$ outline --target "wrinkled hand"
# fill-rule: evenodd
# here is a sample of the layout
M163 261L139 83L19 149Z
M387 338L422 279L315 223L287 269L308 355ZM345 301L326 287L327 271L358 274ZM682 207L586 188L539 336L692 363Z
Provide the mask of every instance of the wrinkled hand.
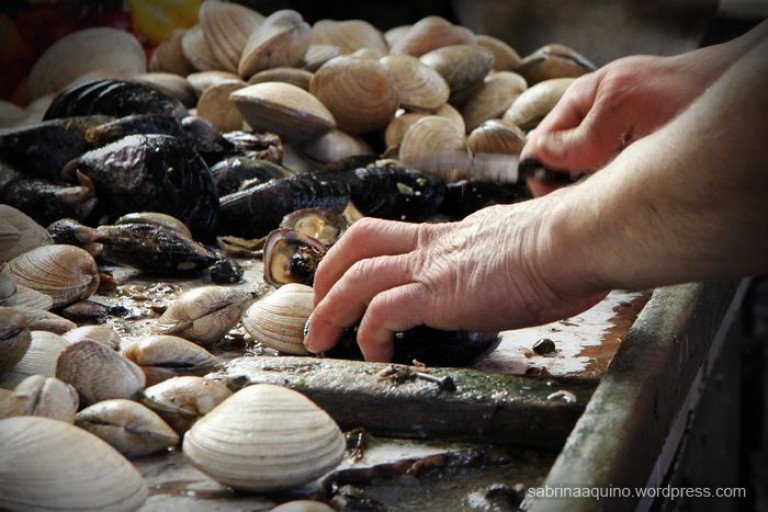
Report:
M448 330L459 329L491 331L534 325L566 317L586 309L604 297L605 292L596 292L573 282L558 284L559 276L574 276L567 272L568 258L557 253L541 235L541 223L545 218L548 198L507 206L496 206L479 211L460 222L440 224L414 224L365 218L355 223L326 255L315 276L315 295L316 303L305 344L310 352L323 352L334 346L344 330L362 318L358 333L358 342L367 361L387 361L391 359L393 333L421 325Z
M528 141L522 152L521 157L535 157L550 168L570 171L590 171L599 168L610 160L632 141L647 135L671 120L697 97L711 81L713 73L701 58L636 56L620 59L576 80L568 89L556 106L528 136ZM529 180L529 185L535 195L542 195L556 188Z

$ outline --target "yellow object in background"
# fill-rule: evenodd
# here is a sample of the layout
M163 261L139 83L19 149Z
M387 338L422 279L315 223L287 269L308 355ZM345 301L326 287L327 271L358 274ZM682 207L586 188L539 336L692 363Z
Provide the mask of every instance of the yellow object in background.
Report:
M202 0L129 0L129 5L132 13L133 29L136 35L148 45L156 45L163 41L175 28L187 28L197 23L199 10Z

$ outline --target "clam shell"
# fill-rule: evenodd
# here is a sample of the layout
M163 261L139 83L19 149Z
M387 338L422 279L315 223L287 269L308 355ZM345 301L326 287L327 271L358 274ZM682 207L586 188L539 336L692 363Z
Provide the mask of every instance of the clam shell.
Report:
M467 138L467 146L472 153L489 153L520 154L521 151L526 141L525 133L517 126L505 124L499 120L488 120L473 130Z
M251 85L266 82L282 82L291 84L307 91L309 90L309 84L312 78L312 72L302 69L286 67L280 67L261 71L252 76L247 83Z
M448 84L451 92L449 101L453 106L461 105L478 88L483 84L484 79L492 68L494 63L493 53L486 48L476 45L454 45L438 48L421 56L421 62L435 69L441 74Z
M269 233L266 239L264 247L263 264L264 269L263 274L264 280L269 284L275 287L279 287L289 283L299 283L312 286L315 271L326 251L326 247L319 241L303 233L291 228L277 228Z
M385 141L387 148L393 149L398 147L401 143L403 137L409 128L419 120L430 115L436 115L448 119L454 123L459 133L465 133L465 126L463 118L459 112L453 107L447 103L443 105L432 114L416 112L406 112L399 115L388 125L385 134Z
M68 423L47 418L24 416L0 420L0 444L3 448L3 455L0 459L0 494L3 498L4 508L21 511L44 510L72 511L90 510L137 511L147 499L148 489L143 477L131 463L106 443L89 433Z
M196 423L185 436L183 446L184 455L197 468L219 482L237 489L256 491L271 491L300 486L321 477L340 463L344 454L346 442L339 428L329 415L301 393L280 386L261 384L247 387L237 392Z
M55 244L35 248L14 258L7 263L2 272L12 276L18 284L48 295L52 298L54 307L60 307L90 297L97 289L99 285L99 276L97 266L92 256L81 248L69 245Z
M197 99L197 94L188 81L183 77L175 74L164 72L152 72L133 76L132 81L147 85L167 95L175 98L182 102L186 107L191 107L195 106Z
M170 73L184 77L195 71L194 67L185 56L182 49L182 39L187 29L175 28L168 37L155 48L150 59L148 66L149 71Z
M133 398L145 387L145 376L138 366L111 349L94 341L86 340L78 343L69 344L61 353L56 364L56 377L76 388L84 405L89 405L103 400L115 398Z
M286 66L291 67L297 67L301 65L311 42L311 28L297 11L285 9L273 13L251 34L241 56L238 67L238 72L241 76L246 78L263 69Z
M125 31L106 27L97 27L80 30L65 36L54 43L36 60L29 74L29 92L32 100L50 93L55 93L85 74L97 70L115 74L127 78L146 72L146 57L141 43L131 34Z
M15 292L12 296L8 297L0 302L0 306L11 307L19 307L32 308L46 310L50 309L53 305L53 299L48 295L44 294L22 285L17 284ZM15 281L12 276L0 274L5 278Z
M310 84L310 92L324 104L332 114L339 129L354 134L368 133L384 127L393 119L399 102L394 84L385 66L376 60L349 56L339 56L327 62L316 71Z
M511 71L519 66L521 59L517 51L507 43L497 38L485 34L476 36L475 43L492 51L495 57L493 69L497 71Z
M390 48L394 47L411 29L413 25L400 25L389 29L384 32L384 36L385 40Z
M440 16L428 16L415 23L406 34L401 37L391 48L391 54L404 54L419 57L435 49L445 46L463 44L474 44L475 36L471 29L453 24Z
M274 508L272 508L270 512L334 512L334 509L327 504L319 501L303 500L292 501L283 503Z
M20 361L9 371L2 375L0 386L11 389L31 375L42 375L46 377L55 377L57 360L61 352L69 345L61 336L45 331L30 331L31 337L29 347Z
M52 242L52 238L46 229L20 210L8 205L0 204L0 261L8 261L21 254L30 250Z
M482 85L462 106L460 110L468 131L472 131L485 121L490 119L501 118L515 99L526 89L527 85L523 77L513 72L506 71L493 73L487 76Z
M209 70L207 71L201 71L189 74L186 78L198 96L201 96L208 88L221 82L240 81L241 79L237 74L226 71L214 70Z
M324 63L343 54L338 46L323 44L311 44L304 56L304 64L303 69L313 72L320 68Z
M222 66L211 49L206 40L201 26L196 24L185 31L182 36L181 43L182 53L187 60L197 71L221 70Z
M242 5L230 2L222 2L218 0L207 0L201 4L199 12L200 25L210 49L224 70L237 72L241 56L250 36L265 20L264 16L257 12Z
M468 171L449 167L445 168L437 162L429 163L428 155L461 152L466 152L466 143L464 133L459 131L459 127L449 119L438 116L428 116L419 120L410 127L405 134L400 145L399 158L405 165L441 176L444 180L449 182L469 178Z
M554 107L574 80L574 78L559 78L540 82L522 92L512 103L501 119L506 123L515 125L525 131L529 131L535 128L539 123Z
M358 136L351 135L340 130L334 130L323 135L302 145L302 151L308 156L322 163L333 162L339 161L354 156L367 155L371 155L375 154L373 148L364 140Z
M167 379L144 390L141 401L159 415L181 435L185 432L200 418L207 414L223 401L232 395L231 391L222 383L197 376L181 376Z
M1 374L17 365L22 359L28 350L31 343L31 337L30 332L27 326L28 321L26 316L12 308L0 308L0 374Z
M196 375L203 376L219 368L221 364L218 358L199 345L179 337L167 335L157 335L144 338L132 344L124 350L123 355L141 367L146 377L148 387L170 378L183 375Z
M283 286L271 294L264 297L250 306L243 315L242 324L248 334L257 342L265 346L288 354L307 355L308 353L303 344L304 334L304 326L314 307L314 293L311 287L295 283L291 283Z
M325 19L316 21L312 28L312 44L324 44L338 47L342 54L352 53L362 48L371 48L385 55L390 51L381 31L366 21L358 19L340 21Z
M2 316L2 311L7 310L14 311L25 316L27 328L33 331L46 331L60 335L77 327L75 323L69 320L47 310L38 308L22 306L16 306L12 307L0 307L0 316Z
M400 104L404 108L413 110L434 111L448 101L450 90L446 81L436 70L424 64L417 58L407 55L390 55L381 59L381 63L385 66L393 80Z
M124 399L110 399L94 404L80 411L74 417L74 421L77 426L95 435L106 442L127 457L138 457L162 451L175 446L179 440L179 436L159 415L140 403Z
M336 128L336 123L332 114L317 98L308 92L291 84L276 82L266 82L247 87L234 92L230 96L248 124L255 130L271 131L289 140L306 140L318 137Z
M229 330L235 326L243 312L254 298L253 292L243 289L212 285L194 288L183 293L175 300L159 319L153 330L155 334L175 335L203 345L208 345L216 343L222 340Z
M596 66L583 56L573 49L561 44L550 44L540 48L524 58L514 70L526 79L530 86L546 80L561 78L574 78L595 70Z
M12 393L0 399L0 418L15 416L41 416L72 423L79 404L77 392L73 387L55 378L38 375L31 375L18 384Z
M110 327L102 325L89 325L75 328L63 334L61 337L69 343L77 343L88 340L96 342L101 344L112 350L119 350L121 341L121 337L115 330Z
M246 82L238 80L220 82L207 88L200 97L197 106L197 115L208 120L215 128L222 132L236 131L243 128L243 118L240 112L235 105L229 98L230 94L247 86Z

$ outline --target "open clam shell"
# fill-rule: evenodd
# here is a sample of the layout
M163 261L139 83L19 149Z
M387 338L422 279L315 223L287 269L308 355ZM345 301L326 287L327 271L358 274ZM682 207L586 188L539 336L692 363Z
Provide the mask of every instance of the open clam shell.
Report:
M264 264L264 280L272 286L278 287L290 283L298 283L306 285L312 285L316 269L326 252L326 247L320 241L297 230L290 228L278 228L269 233L265 244L263 260Z
M91 255L81 248L69 245L55 244L36 248L22 254L9 261L2 271L15 279L18 284L48 295L53 299L53 307L59 307L88 298L97 290L100 281L96 263Z
M243 315L242 322L245 329L254 340L262 345L288 354L307 355L308 353L303 344L304 334L304 326L314 307L314 294L311 287L304 285L293 283L283 286L273 293L264 297L249 307Z
M284 387L266 384L260 384L247 387L237 392L194 425L184 438L183 452L193 465L217 481L237 489L257 491L272 491L300 486L321 477L340 463L344 454L346 443L338 426L327 413L302 394Z
M238 71L241 76L246 78L263 69L286 66L293 67L299 67L303 62L304 56L311 43L311 28L297 11L285 9L273 13L251 34L243 50L238 67Z
M17 385L14 391L0 400L0 418L15 416L42 416L67 422L72 424L79 404L79 400L76 390L71 386L55 378L38 375L32 375Z
M148 489L143 477L131 463L101 439L73 425L61 421L40 417L23 416L0 420L0 444L3 448L3 455L0 459L0 492L4 508L21 511L55 510L59 511L94 510L129 511L138 510L147 499Z

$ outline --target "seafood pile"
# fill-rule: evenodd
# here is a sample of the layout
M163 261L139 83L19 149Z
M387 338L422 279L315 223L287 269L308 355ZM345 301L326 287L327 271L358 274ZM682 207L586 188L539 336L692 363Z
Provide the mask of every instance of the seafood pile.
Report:
M313 307L313 274L323 256L357 218L369 216L413 222L457 220L485 206L528 199L526 184L476 177L471 168L429 164L431 154L519 154L526 135L554 105L574 78L595 68L573 49L552 44L522 59L509 45L434 16L384 32L361 20L305 22L298 12L286 9L266 16L238 4L205 0L196 26L175 32L154 51L148 70L129 35L109 29L88 29L63 38L44 54L29 83L35 102L17 116L0 109L0 291L0 445L11 447L0 460L0 493L15 510L35 509L55 497L61 509L137 510L146 501L149 489L129 459L180 448L194 466L223 485L252 492L268 492L306 485L333 470L344 457L345 439L332 417L300 393L279 386L251 385L235 393L207 375L224 366L215 350L240 331L250 354L311 356L303 347L304 330ZM462 367L496 347L499 333L444 332L422 327L396 335L395 363ZM140 318L148 332L130 337L123 328L126 309L95 297L118 297L136 276L170 287L170 301ZM353 328L327 357L361 359ZM55 64L82 52L85 46L106 48L106 58L82 59L66 70ZM40 460L60 460L65 467L43 464Z

